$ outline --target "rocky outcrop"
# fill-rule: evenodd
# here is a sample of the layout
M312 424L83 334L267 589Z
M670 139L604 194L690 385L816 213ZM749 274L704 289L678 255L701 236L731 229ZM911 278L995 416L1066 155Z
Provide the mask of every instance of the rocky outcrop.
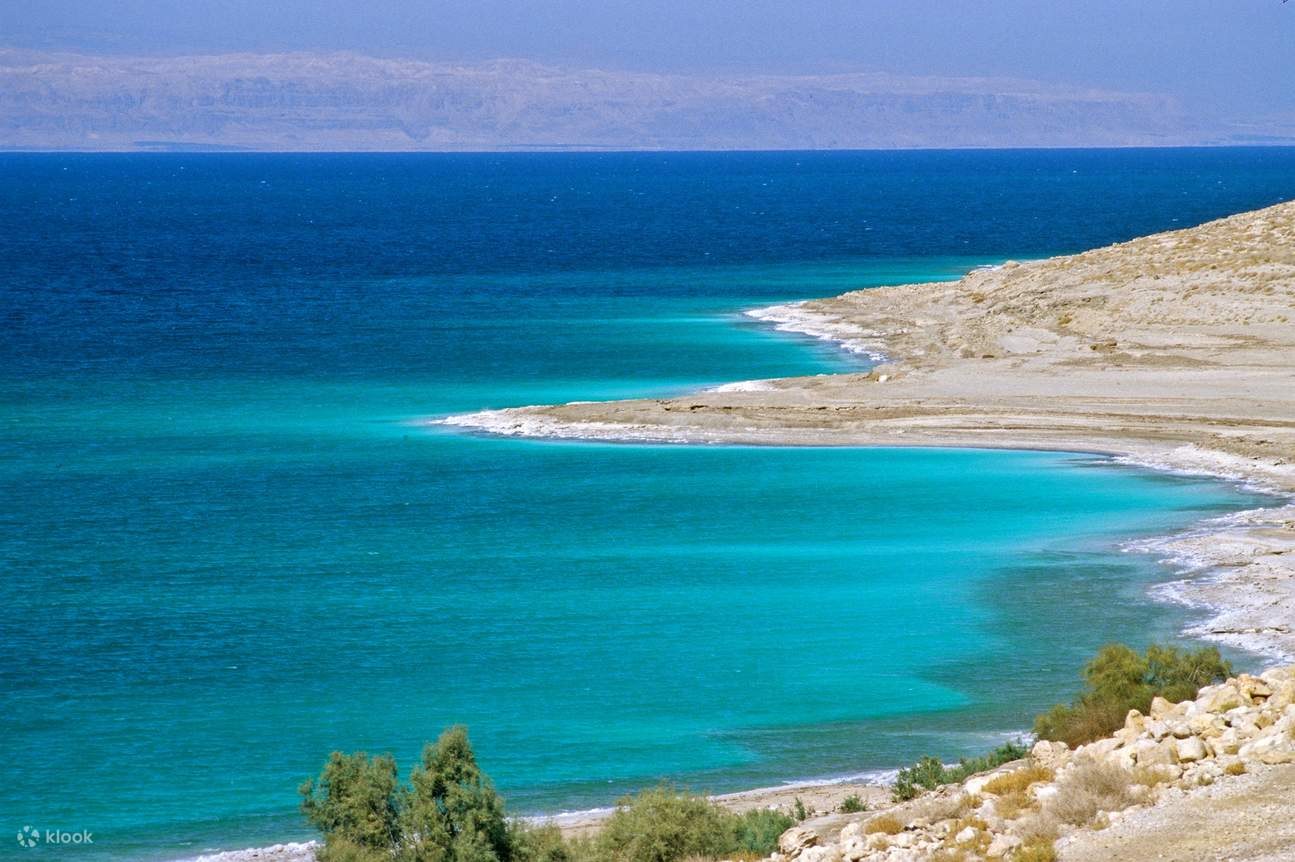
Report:
M1048 859L1091 830L1107 827L1170 798L1177 800L1198 791L1276 766L1295 763L1295 666L1269 670L1257 676L1245 674L1201 689L1195 699L1175 704L1156 697L1146 715L1130 710L1123 727L1111 736L1072 750L1063 743L1038 741L1028 758L879 812L867 812L846 823L835 835L816 833L807 823L786 832L770 862L914 862L931 859Z

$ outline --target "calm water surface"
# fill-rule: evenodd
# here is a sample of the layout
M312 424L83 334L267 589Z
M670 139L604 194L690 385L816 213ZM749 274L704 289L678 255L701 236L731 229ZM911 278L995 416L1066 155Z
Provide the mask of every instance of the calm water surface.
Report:
M1092 456L1023 452L773 449L550 444L460 436L415 425L418 418L485 407L673 392L724 381L858 368L828 346L774 334L739 319L741 308L878 284L953 277L982 262L1075 250L1275 202L1295 195L1295 151L1192 151L490 156L0 156L0 566L1 826L92 830L96 843L75 858L166 858L308 836L295 811L295 788L335 748L393 752L406 767L446 723L467 722L483 762L518 811L593 807L662 776L714 791L887 767L929 752L951 757L995 743L1068 688L1083 657L1103 641L1172 638L1182 614L1144 601L1155 563L1117 550L1123 538L1168 530L1257 500L1228 486L1120 469ZM1 859L27 852L0 843Z

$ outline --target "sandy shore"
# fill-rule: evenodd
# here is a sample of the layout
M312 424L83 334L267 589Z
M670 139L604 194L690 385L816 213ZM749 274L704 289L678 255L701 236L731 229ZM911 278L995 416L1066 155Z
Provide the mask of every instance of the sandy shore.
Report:
M450 417L437 422L481 432L518 436L666 442L790 445L934 446L1047 449L1104 453L1143 467L1224 477L1285 495L1295 494L1295 202L1074 255L976 270L957 281L875 288L750 312L780 329L834 340L851 351L889 358L868 373L740 382L681 397L525 407ZM1207 525L1148 550L1180 565L1184 575L1160 596L1210 611L1210 618L1191 633L1277 658L1295 658L1295 508L1275 507Z
M874 780L846 780L815 783L809 782L757 789L713 796L715 802L736 813L759 809L776 809L792 813L798 800L811 816L829 817L840 810L842 802L848 797L857 796L872 809L888 805L892 794L888 786L880 777ZM595 832L614 809L608 808L570 814L557 815L540 821L552 823L560 827L565 835L574 837Z

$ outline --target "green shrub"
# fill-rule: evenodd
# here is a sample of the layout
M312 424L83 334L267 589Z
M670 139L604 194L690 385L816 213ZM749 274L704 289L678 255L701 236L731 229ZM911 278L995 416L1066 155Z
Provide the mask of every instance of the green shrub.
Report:
M899 770L892 792L895 801L906 801L946 784L961 782L970 776L1022 758L1028 753L1026 748L1016 742L1009 742L980 757L961 759L957 765L945 766L939 759L929 756L923 757L910 767Z
M783 832L795 825L796 821L788 815L776 810L761 809L750 811L734 816L735 824L734 828L735 842L734 850L740 853L755 854L762 858L772 854L777 848L778 839Z
M379 858L401 862L513 862L514 846L522 832L507 825L501 800L477 765L464 727L452 727L443 733L437 743L425 746L422 764L413 771L408 788L399 783L396 762L389 756L369 758L363 751L348 755L334 751L318 779L301 785L302 811L325 838L320 862L370 862ZM535 856L540 862L563 862L552 857L552 844L535 839L525 846L533 852L548 852L547 860Z
M316 857L319 862L392 862L393 857L391 848L378 849L363 847L341 838L332 838L324 847L320 849Z
M505 818L503 803L477 764L464 727L456 726L445 730L436 743L425 746L422 765L411 773L411 789L401 810L401 858L419 862L507 862L511 854L510 840L512 836Z
M1154 696L1161 696L1173 702L1194 698L1201 687L1225 679L1233 673L1231 667L1213 646L1186 652L1176 647L1150 646L1144 656L1124 645L1112 644L1104 647L1084 668L1085 689L1069 706L1060 704L1035 719L1035 731L1039 738L1065 742L1073 747L1107 736L1122 726L1130 708L1147 713Z
M595 840L599 856L617 862L674 862L692 856L717 858L734 849L735 833L730 814L703 797L663 785L622 800Z
M511 828L510 844L512 862L574 862L581 856L576 842L569 842L564 839L560 829L553 825L531 826L520 823L514 823Z
M396 762L389 756L368 757L363 751L350 754L333 752L317 780L307 780L299 789L302 799L301 809L309 822L325 835L326 847L320 858L337 862L362 859L365 852L390 850L396 843L399 835L398 822L402 793L398 782Z
M868 806L857 794L846 797L840 804L839 809L840 813L856 813L866 811Z
M799 796L794 798L793 814L796 822L802 822L808 818L809 814L803 802Z

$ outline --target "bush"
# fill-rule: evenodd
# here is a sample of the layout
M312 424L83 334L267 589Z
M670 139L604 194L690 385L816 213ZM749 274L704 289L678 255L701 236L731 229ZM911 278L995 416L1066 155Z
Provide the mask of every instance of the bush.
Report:
M783 832L795 825L796 821L785 813L773 810L763 809L749 811L735 817L735 851L742 853L756 854L762 858L772 854L777 848L778 839Z
M566 840L553 825L534 826L506 820L503 802L477 763L464 728L456 726L445 731L434 745L425 746L421 764L413 770L408 787L400 785L396 763L391 757L333 752L318 778L301 785L302 809L310 823L322 832L324 845L319 854L320 862L677 862L690 858L744 857L764 858L776 850L777 839L796 822L784 812L760 809L737 815L701 796L663 786L623 800L596 837Z
M1092 822L1098 813L1123 809L1134 802L1128 788L1134 777L1129 771L1121 767L1094 760L1088 760L1076 764L1058 785L1058 791L1047 803L1047 811L1061 822L1078 826L1085 826Z
M1059 704L1035 719L1035 731L1039 738L1065 742L1073 747L1107 736L1122 726L1130 708L1147 713L1154 696L1161 696L1173 702L1194 698L1201 687L1225 679L1233 673L1231 667L1213 646L1185 652L1175 647L1151 646L1143 656L1124 645L1112 644L1104 647L1086 666L1083 672L1086 688L1069 706Z
M1054 840L1035 840L1028 843L1023 844L1010 856L1011 862L1056 862L1058 857Z
M301 785L302 809L309 822L321 831L325 840L320 862L369 862L380 859L408 862L511 862L521 831L508 827L502 802L477 765L464 727L453 727L444 732L436 744L425 746L422 765L414 770L409 788L399 784L396 762L389 756L369 758L363 751L348 755L334 751L318 779ZM535 840L525 846L537 853L536 847L552 848ZM562 862L549 855L547 862Z
M446 730L434 745L425 746L422 765L414 769L411 778L412 791L408 793L401 814L402 854L406 859L433 862L507 862L511 855L511 834L505 817L503 803L478 766L464 727L456 726Z
M894 835L904 831L904 824L897 818L890 814L882 814L868 820L864 825L863 830L864 834L881 834Z
M564 839L560 829L554 825L531 826L520 824L514 824L511 831L510 845L512 862L574 862L579 856L578 849Z
M703 797L663 785L622 800L597 837L596 844L600 856L618 862L676 862L690 856L719 857L734 848L736 837L730 814Z
M364 752L348 754L333 752L317 780L309 780L301 785L302 810L308 821L323 833L327 845L320 859L338 861L363 859L365 853L390 850L396 843L399 835L398 823L401 794L395 761L389 756L370 757Z
M1052 770L1037 766L1027 766L1027 767L998 775L984 786L984 792L996 795L1007 795L1025 790L1034 783L1053 780L1054 774Z
M866 811L868 806L857 794L846 797L840 804L839 809L840 813L856 813Z
M964 758L955 766L945 766L939 759L929 756L923 757L911 767L899 770L892 792L895 801L905 801L943 785L961 782L970 776L1025 757L1028 752L1021 744L1008 742L984 756L970 759Z

